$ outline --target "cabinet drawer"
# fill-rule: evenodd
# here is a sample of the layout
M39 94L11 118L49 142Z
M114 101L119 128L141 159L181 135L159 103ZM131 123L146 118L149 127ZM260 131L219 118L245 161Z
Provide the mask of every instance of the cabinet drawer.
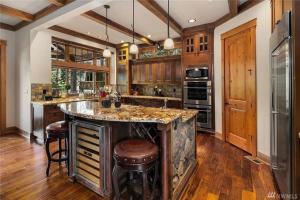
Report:
M83 149L79 147L77 148L77 152L82 154L95 160L99 161L100 159L99 160L99 155L96 154L87 150Z
M88 149L95 150L93 151L99 152L99 145L100 144L96 145L80 140L79 138L78 143L78 145L80 145Z
M100 187L100 178L98 178L95 176L79 168L77 170L79 175L83 176L84 177L89 180L98 187Z
M100 177L100 173L99 169L96 169L82 162L78 161L77 163L77 167L86 171L98 177L98 178Z
M93 160L90 159L90 158L77 153L77 160L80 161L84 162L98 169L100 168L100 166L99 162L97 162Z
M99 145L99 139L93 138L95 137L88 136L84 134L79 133L78 136L78 138L92 143L96 145Z

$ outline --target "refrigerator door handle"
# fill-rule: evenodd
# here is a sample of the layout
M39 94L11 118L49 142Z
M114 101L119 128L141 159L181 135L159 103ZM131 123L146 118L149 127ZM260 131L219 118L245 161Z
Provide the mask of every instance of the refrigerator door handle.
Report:
M272 111L272 114L279 114L279 112L277 111Z

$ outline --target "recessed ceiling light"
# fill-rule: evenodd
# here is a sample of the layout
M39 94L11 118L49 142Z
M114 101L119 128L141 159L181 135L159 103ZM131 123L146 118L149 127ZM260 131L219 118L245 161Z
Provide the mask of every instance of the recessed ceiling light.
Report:
M121 40L121 43L124 43L124 40Z
M90 35L90 32L87 32L88 35Z
M146 36L149 38L151 38L151 35L149 34Z
M189 23L193 23L196 22L196 19L189 19L188 21Z

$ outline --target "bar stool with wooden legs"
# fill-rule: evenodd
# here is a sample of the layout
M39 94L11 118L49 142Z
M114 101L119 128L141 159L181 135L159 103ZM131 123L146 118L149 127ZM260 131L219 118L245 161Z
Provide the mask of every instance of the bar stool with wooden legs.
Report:
M47 169L46 171L46 175L49 176L49 173L51 162L58 162L60 166L62 161L63 162L67 162L66 163L68 169L68 136L69 132L68 131L68 123L64 121L58 121L47 126L46 129L46 136L47 134L46 143L46 147L45 145L48 161ZM54 142L58 142L58 150L52 153L50 151L50 143ZM62 150L62 145L61 140L64 140L65 144L64 150L63 148ZM56 156L58 153L58 158L54 158L55 154Z
M121 198L121 194L119 186L119 175L123 172L129 173L132 178L132 173L136 173L138 176L142 175L142 199L144 200L149 199L153 199L154 195L155 187L157 181L158 175L158 164L159 151L157 145L154 144L146 140L142 139L129 139L122 141L117 144L114 149L113 155L115 162L113 173L113 183L115 194L116 199L118 200ZM148 177L149 179L149 172L154 169L154 177L152 183L152 192L150 196ZM128 189L129 193L132 192L131 189ZM130 183L125 184L130 186Z

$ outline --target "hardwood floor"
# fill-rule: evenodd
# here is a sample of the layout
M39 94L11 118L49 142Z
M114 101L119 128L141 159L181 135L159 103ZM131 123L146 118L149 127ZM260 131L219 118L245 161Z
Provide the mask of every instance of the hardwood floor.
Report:
M208 135L201 135L197 136L197 142L198 166L188 184L181 198L185 200L206 200L227 199L238 200L267 199L267 193L275 191L270 171L268 166L264 164L258 165L245 158L246 153L229 144ZM77 183L73 183L68 180L65 166L60 167L55 163L51 166L49 179L45 174L47 161L45 152L43 146L33 143L26 139L18 135L7 135L0 137L0 199L28 199L32 200L37 199L74 199L78 200L83 199L102 199L92 191Z

